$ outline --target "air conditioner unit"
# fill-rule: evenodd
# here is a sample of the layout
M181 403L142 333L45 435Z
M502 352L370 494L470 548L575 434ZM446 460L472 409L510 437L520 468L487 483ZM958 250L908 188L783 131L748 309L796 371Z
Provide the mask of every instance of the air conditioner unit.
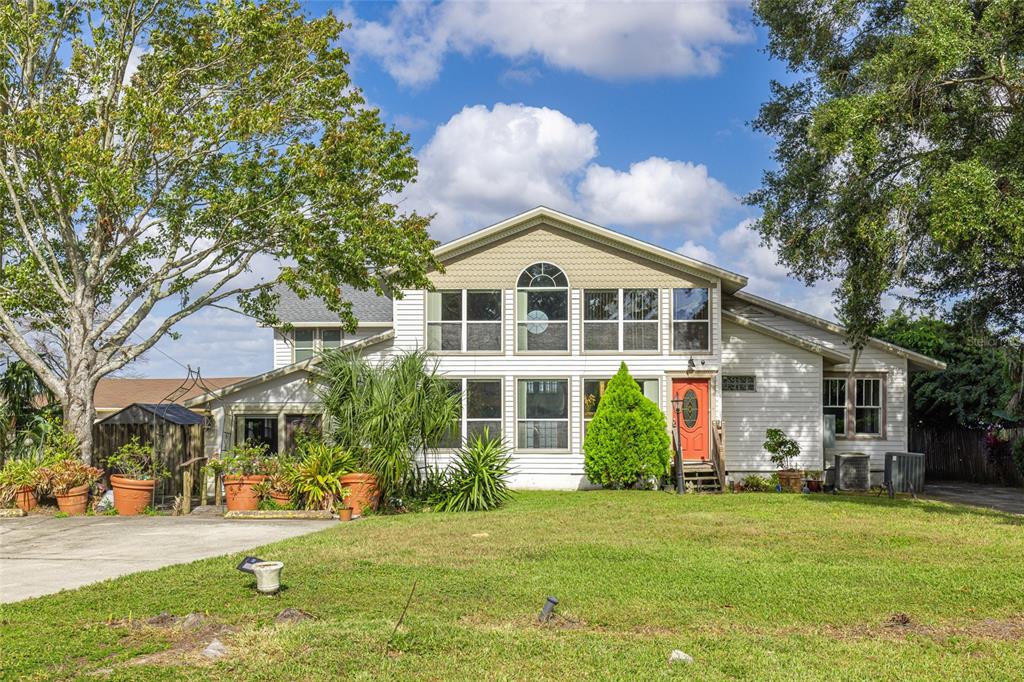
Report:
M870 456L864 453L847 452L834 455L835 473L835 483L836 489L846 491L861 491L868 490L870 486Z
M925 454L908 452L886 452L885 457L885 482L892 492L910 492L915 494L923 491L925 483Z

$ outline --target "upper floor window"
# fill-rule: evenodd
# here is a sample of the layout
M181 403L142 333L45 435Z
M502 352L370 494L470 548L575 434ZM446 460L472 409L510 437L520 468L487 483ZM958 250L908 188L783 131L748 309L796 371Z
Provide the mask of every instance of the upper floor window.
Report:
M525 268L517 282L516 329L518 351L569 351L568 298L568 280L560 268L548 263L538 263Z
M658 289L586 289L584 293L584 351L649 351L658 349Z
M296 328L293 333L293 341L294 363L309 359L322 350L340 347L342 342L342 332L340 328Z
M435 351L501 351L501 342L502 299L500 290L442 290L427 292L427 349Z
M710 351L710 327L709 290L705 288L674 288L673 293L672 332L672 351Z

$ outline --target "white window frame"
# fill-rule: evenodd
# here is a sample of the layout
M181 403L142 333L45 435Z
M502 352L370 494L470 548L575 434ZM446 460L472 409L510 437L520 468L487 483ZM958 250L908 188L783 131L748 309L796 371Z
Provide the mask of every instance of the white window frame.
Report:
M582 339L582 353L587 354L608 354L617 353L640 354L660 354L660 321L661 290L656 287L633 287L613 288L593 287L583 289L581 293ZM655 292L655 318L650 320L625 320L625 291L649 290ZM587 292L615 292L617 299L617 318L610 320L593 320L587 318ZM625 349L624 345L626 324L645 324L650 325L656 330L655 337L656 343L654 349ZM587 349L587 327L594 324L605 325L615 325L617 329L617 347L613 349Z
M514 346L516 354L543 355L561 355L571 353L572 345L572 288L565 270L559 265L550 261L537 261L522 269L516 276L516 281L514 307ZM520 348L520 327L529 324L537 324L537 320L524 319L525 314L520 303L520 293L539 292L564 292L566 307L566 320L547 320L551 324L557 324L564 325L566 341L564 349L538 350L530 350L524 347ZM544 264L551 265L560 271L566 282L566 287L519 287L519 280L525 271L537 264ZM518 438L518 423L517 425L517 440Z
M486 355L502 354L504 350L504 321L505 317L504 292L500 289L484 289L480 288L464 289L454 289L446 288L426 292L424 312L425 336L425 345L430 353L437 354L453 354L468 353ZM468 320L468 298L470 293L483 293L496 294L499 302L499 319L494 321ZM430 297L433 293L439 296L445 293L454 293L459 291L461 298L460 320L454 321L430 320ZM431 325L456 324L461 324L460 333L460 348L456 350L429 349L430 330ZM499 344L497 349L473 350L468 350L468 335L469 325L494 325L498 327L498 336Z
M849 397L848 382L845 377L834 377L824 376L822 383L822 414L825 415L824 408L835 409L842 409L842 420L836 419L837 430L835 435L837 439L845 438L848 434L848 407ZM825 386L828 381L843 385L843 397L842 404L825 403L826 396L830 396L835 391L826 391ZM841 432L837 431L841 423L843 431Z
M293 363L307 360L312 358L322 352L325 348L323 344L323 332L329 330L337 330L339 333L339 347L343 346L345 341L345 335L344 331L340 326L336 327L332 326L321 326L317 327L309 326L298 326L293 328L290 336L292 361ZM299 351L297 335L299 331L303 332L308 331L312 333L312 345L310 349L311 353L310 357L299 360L297 356Z
M849 375L827 375L823 377L822 405L824 414L824 407L843 408L845 433L836 433L837 440L884 440L887 436L887 408L886 404L887 388L887 376L883 373L868 373L853 373L851 384ZM872 409L878 411L879 432L858 432L856 426L856 409ZM846 388L844 405L825 405L824 401L825 397L824 383L828 381L842 382ZM878 405L861 404L860 390L862 381L878 382Z
M714 341L712 334L712 323L714 289L710 287L673 287L670 291L669 305L670 309L670 353L688 355L708 355L713 353ZM676 320L675 290L696 290L701 289L707 292L707 319ZM700 349L675 349L676 323L695 324L705 324L707 328L707 347Z
M459 446L453 447L442 447L436 448L440 451L452 452L467 444L469 433L469 422L499 422L499 434L489 433L492 438L496 435L507 443L505 423L505 405L504 382L502 377L493 376L455 377L444 376L445 380L459 383L460 399L459 440ZM477 418L468 416L468 386L470 382L489 382L498 384L501 404L498 418Z
M572 432L571 428L572 412L571 402L572 398L572 383L569 377L516 377L515 382L514 418L515 426L514 440L516 451L528 452L559 453L570 452L572 447ZM525 391L521 401L519 387L522 382L530 382L542 381L563 382L566 386L566 418L537 418L519 417L520 402L525 401ZM555 422L564 422L566 426L566 448L544 448L528 447L520 443L519 434L519 427L521 422L540 422L538 421Z

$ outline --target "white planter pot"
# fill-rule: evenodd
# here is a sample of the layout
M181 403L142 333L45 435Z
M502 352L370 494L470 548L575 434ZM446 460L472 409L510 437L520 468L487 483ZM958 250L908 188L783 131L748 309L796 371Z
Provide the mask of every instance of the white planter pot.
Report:
M284 563L277 561L266 561L253 564L251 567L256 577L258 591L265 594L272 594L277 592L280 587L280 578Z

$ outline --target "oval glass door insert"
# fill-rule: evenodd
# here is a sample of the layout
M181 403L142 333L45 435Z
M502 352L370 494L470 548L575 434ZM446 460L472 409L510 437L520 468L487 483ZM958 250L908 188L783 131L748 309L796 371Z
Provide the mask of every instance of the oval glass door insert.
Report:
M683 397L682 414L684 422L687 428L693 428L696 423L698 415L698 400L695 392L692 388L687 390Z

